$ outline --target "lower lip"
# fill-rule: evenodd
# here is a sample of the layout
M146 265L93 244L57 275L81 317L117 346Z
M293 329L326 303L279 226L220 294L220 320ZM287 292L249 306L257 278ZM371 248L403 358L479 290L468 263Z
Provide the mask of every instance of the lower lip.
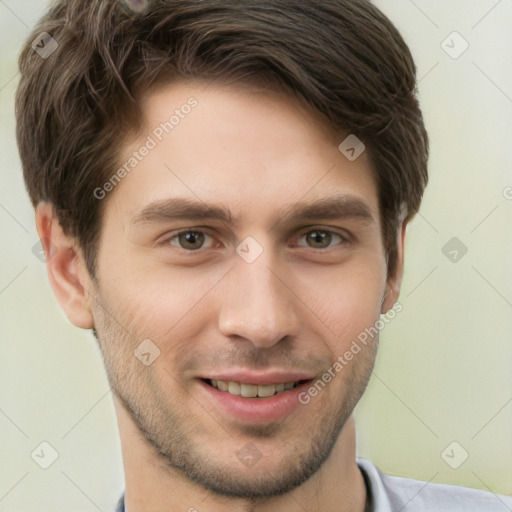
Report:
M206 393L210 400L212 400L231 416L242 421L254 423L261 423L279 420L291 414L295 409L301 405L297 396L310 385L309 381L302 384L290 390L278 393L272 397L266 398L247 398L233 395L227 392L221 391L201 380L199 380L201 390Z

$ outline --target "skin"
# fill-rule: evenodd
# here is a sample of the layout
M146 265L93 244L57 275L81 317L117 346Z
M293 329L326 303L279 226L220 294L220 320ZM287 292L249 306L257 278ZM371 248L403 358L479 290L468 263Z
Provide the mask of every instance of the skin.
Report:
M217 369L298 369L320 377L366 328L371 326L397 302L402 278L405 225L401 224L397 235L399 260L396 272L389 276L379 217L377 189L366 152L351 163L336 147L348 134L333 134L320 117L296 100L277 92L252 92L240 87L176 82L147 93L141 100L145 126L140 135L128 143L119 161L123 163L170 114L194 96L199 104L108 194L99 247L96 281L88 274L80 248L74 239L64 235L49 203L40 203L35 212L39 235L58 249L47 265L51 286L68 319L80 328L96 329L115 400L125 468L127 509L131 512L153 511L318 511L363 512L366 493L363 479L355 461L355 430L351 414L366 386L374 364L378 341L369 344L308 404L297 407L285 420L250 423L228 414L208 400L196 377ZM133 223L133 219L152 201L181 197L227 207L239 221L237 225L218 220L170 219ZM344 216L334 219L285 219L284 210L302 201L313 202L336 195L351 196L366 205L370 218ZM247 236L252 236L264 251L253 263L247 263L234 250ZM152 365L144 366L134 355L135 348L148 338L161 350ZM249 442L263 455L255 465L246 468L235 454ZM190 244L175 234L188 228L204 234Z

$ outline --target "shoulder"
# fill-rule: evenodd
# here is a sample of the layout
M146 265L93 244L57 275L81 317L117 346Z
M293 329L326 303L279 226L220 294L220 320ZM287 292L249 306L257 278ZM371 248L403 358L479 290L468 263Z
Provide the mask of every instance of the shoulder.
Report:
M369 461L357 458L357 462L359 466L369 479L375 503L375 512L393 512L397 511L406 512L429 512L433 510L437 512L503 512L512 511L512 497L495 494L491 492L453 485L435 483L384 474Z
M391 503L396 504L405 512L414 510L418 512L435 510L439 512L473 511L477 512L503 512L512 511L512 497L501 496L490 492L460 486L427 482L411 479L387 475L383 475L383 482L388 494Z
M116 506L115 512L125 512L124 499L124 491L118 502Z

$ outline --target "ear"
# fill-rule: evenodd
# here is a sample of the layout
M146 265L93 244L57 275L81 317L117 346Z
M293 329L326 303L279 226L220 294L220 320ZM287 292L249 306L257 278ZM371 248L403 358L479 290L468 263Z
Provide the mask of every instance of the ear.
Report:
M62 229L53 207L50 203L42 202L36 206L36 226L45 255L47 272L51 286L58 302L68 318L74 325L86 329L90 329L94 327L93 317L90 306L90 296L88 292L92 287L93 283L86 268L82 254L74 238L67 236Z
M382 300L381 310L381 314L384 314L391 309L398 300L400 293L404 268L404 252L406 229L408 224L407 221L402 221L397 230L397 252L396 265L393 273L388 273L386 284L386 290Z

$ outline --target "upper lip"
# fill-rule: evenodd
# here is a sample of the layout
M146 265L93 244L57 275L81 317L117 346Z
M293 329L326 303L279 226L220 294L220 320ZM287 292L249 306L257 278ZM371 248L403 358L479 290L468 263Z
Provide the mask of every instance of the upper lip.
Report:
M266 385L272 384L294 382L304 380L310 380L314 378L311 374L303 372L286 370L259 370L247 370L233 369L229 370L218 371L199 376L200 379L222 380L228 382L234 382L251 384Z

